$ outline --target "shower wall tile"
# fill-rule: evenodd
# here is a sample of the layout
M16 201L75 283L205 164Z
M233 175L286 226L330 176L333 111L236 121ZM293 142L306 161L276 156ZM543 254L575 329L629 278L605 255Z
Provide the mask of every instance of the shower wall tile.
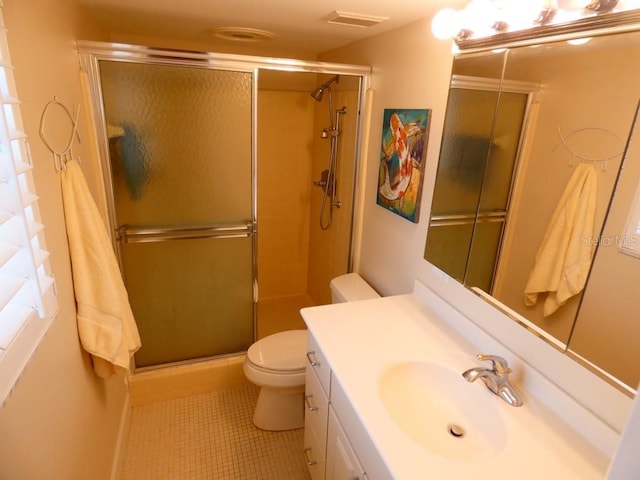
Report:
M258 301L258 321L257 335L258 339L263 338L271 334L287 330L300 329L306 328L305 324L300 314L300 309L315 305L308 295L301 295L273 298L265 299Z
M314 101L307 92L260 90L258 97L258 226L258 271L259 295L261 299L306 293L308 269L309 233L309 200L311 192L311 170L313 135Z

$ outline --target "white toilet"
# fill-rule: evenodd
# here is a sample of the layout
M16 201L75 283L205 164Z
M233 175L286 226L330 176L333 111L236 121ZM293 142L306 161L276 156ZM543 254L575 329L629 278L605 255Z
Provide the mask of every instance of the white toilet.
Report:
M254 425L263 430L278 431L302 428L304 424L304 398L307 338L307 330L291 330L274 334L259 340L249 347L244 363L244 373L248 380L260 387L260 391L253 418ZM351 273L334 278L331 282L332 303L339 303L380 297L357 273Z

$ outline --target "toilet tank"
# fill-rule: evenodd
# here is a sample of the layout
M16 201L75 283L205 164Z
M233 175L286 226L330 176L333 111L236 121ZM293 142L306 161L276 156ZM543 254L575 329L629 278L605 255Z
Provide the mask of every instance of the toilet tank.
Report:
M356 273L351 273L339 276L331 280L330 284L332 299L332 303L339 303L376 298L380 297L376 291Z

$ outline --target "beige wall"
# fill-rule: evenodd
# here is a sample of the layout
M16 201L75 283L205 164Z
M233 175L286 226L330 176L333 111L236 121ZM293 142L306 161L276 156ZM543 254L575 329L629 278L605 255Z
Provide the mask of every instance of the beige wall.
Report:
M4 14L15 72L16 82L26 131L29 136L34 165L34 177L40 200L40 208L58 292L59 312L46 336L5 405L0 410L0 435L3 439L0 451L0 477L5 480L22 479L61 479L76 480L109 478L127 389L121 379L100 380L93 374L89 360L79 346L75 321L75 311L58 176L54 169L51 156L38 136L41 113L46 103L55 97L74 109L81 101L77 52L74 43L76 36L92 34L94 38L100 38L100 32L91 29L70 1L30 0L9 0L4 2ZM91 185L95 185L86 122L82 121L80 127L82 144L74 146L74 151L83 158L83 167ZM65 134L68 125L61 126L63 133L51 125L50 138L56 139Z

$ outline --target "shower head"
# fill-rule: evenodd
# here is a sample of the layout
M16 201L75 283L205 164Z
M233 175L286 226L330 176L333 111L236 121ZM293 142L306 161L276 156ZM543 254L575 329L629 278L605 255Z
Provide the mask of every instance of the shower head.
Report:
M320 102L322 100L323 96L325 90L330 88L331 83L339 83L339 77L340 76L336 75L329 80L313 91L312 90L311 95L316 101Z
M319 87L312 92L311 91L311 95L316 101L320 102L322 99L324 91L324 88L320 87Z

